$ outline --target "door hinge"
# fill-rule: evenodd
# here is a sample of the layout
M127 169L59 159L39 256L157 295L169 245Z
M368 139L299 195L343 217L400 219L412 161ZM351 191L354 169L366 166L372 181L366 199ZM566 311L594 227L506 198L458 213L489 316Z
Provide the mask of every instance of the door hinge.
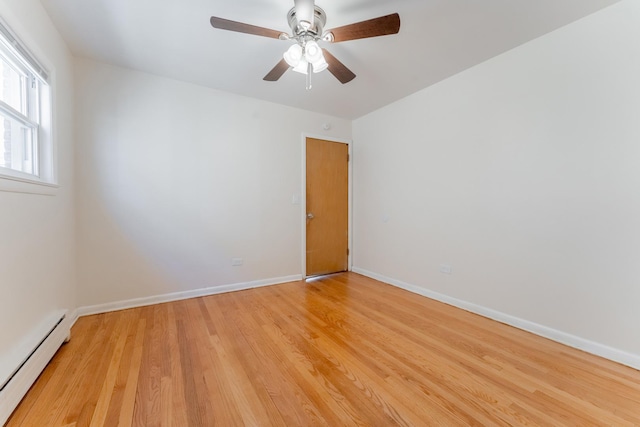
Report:
M347 154L347 162L351 161L350 160L350 156L351 155Z
M350 253L349 248L347 248L347 255L351 254Z

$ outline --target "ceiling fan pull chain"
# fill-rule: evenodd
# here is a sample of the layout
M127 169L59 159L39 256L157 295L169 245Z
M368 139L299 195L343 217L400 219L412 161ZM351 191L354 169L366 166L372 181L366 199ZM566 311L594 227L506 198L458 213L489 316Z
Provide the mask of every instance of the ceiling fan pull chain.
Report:
M312 86L311 81L312 68L312 64L310 63L307 64L306 83L306 90L311 90Z

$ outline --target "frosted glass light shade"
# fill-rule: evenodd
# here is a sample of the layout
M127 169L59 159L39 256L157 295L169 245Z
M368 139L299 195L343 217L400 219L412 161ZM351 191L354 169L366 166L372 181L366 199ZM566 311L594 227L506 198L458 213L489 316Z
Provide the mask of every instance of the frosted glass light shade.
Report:
M283 55L283 57L289 66L293 67L297 67L303 59L303 52L302 48L299 44L295 44L290 47Z
M308 66L309 64L303 57L299 62L297 66L293 68L293 71L303 74L307 74L308 72Z
M324 58L324 56L320 56L322 57L317 61L313 63L313 72L316 73L323 71L328 68L328 64Z
M324 60L322 50L319 46L316 41L308 41L305 46L305 59L309 62L313 64L323 58Z
M304 48L299 44L292 45L283 55L283 57L289 66L293 68L293 71L303 74L309 74L309 64L311 64L314 73L318 73L328 68L328 65L324 57L323 52L319 45L313 40L305 44Z

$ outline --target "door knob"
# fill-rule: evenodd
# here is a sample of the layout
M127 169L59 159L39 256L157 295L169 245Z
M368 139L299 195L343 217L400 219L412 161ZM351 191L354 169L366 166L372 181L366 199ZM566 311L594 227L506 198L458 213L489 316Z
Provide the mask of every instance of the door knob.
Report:
M313 219L314 217L313 213L307 213L307 219Z

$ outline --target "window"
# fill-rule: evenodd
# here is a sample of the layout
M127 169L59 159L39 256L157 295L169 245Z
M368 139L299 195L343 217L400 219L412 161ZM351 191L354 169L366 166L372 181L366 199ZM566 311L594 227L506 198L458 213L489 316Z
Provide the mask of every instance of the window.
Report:
M0 176L5 178L20 179L45 183L53 183L52 154L50 89L48 83L48 75L44 70L4 22L0 20Z

